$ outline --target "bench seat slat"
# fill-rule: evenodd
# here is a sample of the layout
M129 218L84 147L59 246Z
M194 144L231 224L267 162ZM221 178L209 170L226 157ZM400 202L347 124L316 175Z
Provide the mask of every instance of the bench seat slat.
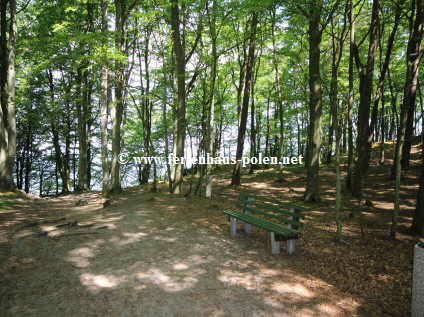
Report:
M227 215L256 226L265 229L269 231L274 232L287 237L292 236L297 236L297 231L279 225L271 222L241 213L237 212L227 212Z
M246 200L240 200L239 202L240 204L236 206L243 209L244 207L256 210L264 209L267 210L280 214L281 215L274 215L275 217L269 216L273 218L286 222L284 223L289 223L293 224L297 226L301 226L303 225L300 221L287 219L289 218L286 217L303 218L306 216L298 213L294 213L290 211L282 210L275 207L262 204L258 203L254 201ZM242 204L248 204L252 206L258 208L253 208L249 206L239 205ZM268 213L262 210L261 211L263 212L267 215L273 215L270 213ZM252 210L248 210L253 212L255 212ZM277 217L279 218L274 218Z
M239 197L238 199L239 203L246 204L250 204L250 205L265 209L291 217L294 214L290 211L284 210L278 207L281 207L279 206L268 205L257 201L244 199L243 197ZM298 218L304 219L306 215L298 213L296 216ZM294 207L290 209L295 209L300 210L300 209Z
M295 239L298 237L298 233L295 230L280 226L280 225L270 222L265 221L261 219L251 216L247 215L237 212L232 212L231 214L227 214L231 217L233 217L242 221L253 225L260 228L273 232L286 238Z
M236 211L223 211L223 213L228 215L228 216L236 218L242 221L272 232L276 233L285 237L296 239L299 236L297 231L265 220L249 215Z
M264 211L254 208L248 206L240 205L239 204L235 206L237 207L244 210L263 215L267 217L275 219L288 224L292 224L299 227L303 226L303 223L300 222L295 220L289 219L285 217L268 213ZM288 213L291 215L289 216L297 217L298 214L292 213ZM267 208L262 208L265 209Z
M251 194L243 192L239 194L241 195L240 196L246 197L250 197L256 200L262 200L262 201L274 203L284 207L289 208L297 209L303 211L305 211L305 208L300 206L298 206L288 203L281 202L275 199L265 197L261 196L258 196Z

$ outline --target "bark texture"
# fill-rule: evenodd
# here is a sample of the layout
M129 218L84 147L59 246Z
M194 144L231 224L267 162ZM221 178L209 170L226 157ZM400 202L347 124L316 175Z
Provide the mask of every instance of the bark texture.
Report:
M241 185L241 159L243 155L244 143L245 138L247 121L249 100L250 92L251 87L253 78L253 70L255 51L255 44L256 30L258 22L258 13L253 11L250 32L249 46L248 53L248 58L246 68L246 73L242 107L241 112L238 132L236 157L237 161L234 167L232 177L231 185Z
M320 201L319 191L319 167L321 144L322 110L322 93L320 73L320 47L322 36L322 31L320 27L321 9L320 4L311 5L309 15L309 84L310 94L309 107L310 113L308 151L307 161L308 167L306 185L306 189L304 197L305 201Z
M184 152L186 129L186 100L185 77L185 56L180 29L180 13L178 0L172 0L171 15L172 42L174 66L174 74L176 82L176 95L174 107L174 157L180 159L184 157ZM173 165L172 190L173 194L182 194L183 176L183 172L184 162L180 162Z

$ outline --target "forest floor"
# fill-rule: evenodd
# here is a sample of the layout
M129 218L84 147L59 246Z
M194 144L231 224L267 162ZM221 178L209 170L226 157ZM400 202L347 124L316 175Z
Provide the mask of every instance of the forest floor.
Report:
M358 223L359 214L352 218L348 215L359 202L346 195L342 199L343 244L333 244L334 229L335 173L333 165L323 165L320 172L322 204L305 204L301 200L305 184L306 168L285 168L285 182L277 183L277 169L258 170L252 175L244 174L241 188L230 188L231 168L217 170L212 198L193 196L178 198L167 194L165 184L160 184L161 192L151 194L149 185L127 188L121 195L113 196L111 206L104 209L99 193L92 192L47 198L13 193L0 193L0 316L311 316L409 316L411 299L413 247L421 238L406 235L414 210L419 172L419 155L415 152L412 166L404 171L398 234L395 241L387 239L393 206L394 183L388 179L390 164L379 166L374 156L364 190L364 200L370 200L373 205L362 210L363 237ZM241 233L236 237L230 237L227 219L220 211L234 208L239 190L293 202L306 208L306 220L294 255L286 255L284 243L280 255L272 255L268 232L253 229L251 237ZM81 206L75 204L83 198L89 204ZM342 166L344 177L347 166Z

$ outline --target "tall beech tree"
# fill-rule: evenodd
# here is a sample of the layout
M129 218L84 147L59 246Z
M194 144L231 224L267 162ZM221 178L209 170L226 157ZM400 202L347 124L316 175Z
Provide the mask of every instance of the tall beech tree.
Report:
M352 190L352 195L355 197L360 197L362 192L363 179L368 168L368 161L370 146L370 142L369 138L370 132L370 127L369 123L371 102L372 98L373 82L375 60L378 40L379 15L380 7L380 0L373 0L370 26L369 33L369 43L367 59L367 63L365 65L361 62L358 45L354 44L354 55L356 64L358 71L360 84L359 85L360 100L358 114L356 149L357 153L357 159L355 167L355 173Z
M0 4L0 106L0 190L12 190L16 187L13 178L13 172L16 150L16 128L15 105L15 51L17 32L17 12L15 0L2 0ZM9 17L6 15L9 11Z
M112 139L111 184L111 192L116 193L120 193L121 191L120 166L118 160L118 156L121 151L121 130L124 102L123 98L124 80L124 64L120 59L116 59L115 64L115 87L114 91L115 95L115 100L111 109L112 129ZM115 0L114 5L115 3L115 47L116 51L124 53L124 43L125 39L124 34L124 29L125 21L124 17L126 9L126 0Z
M390 237L396 238L398 216L400 209L400 195L401 169L402 151L405 140L408 112L411 106L415 104L417 93L419 70L419 66L421 55L421 43L423 35L424 11L424 0L416 0L416 8L412 12L416 11L413 27L409 39L406 59L407 69L404 88L404 93L400 118L400 125L398 129L397 140L395 154L395 206L392 219L392 225L390 231ZM422 221L423 208L422 177L420 177L420 186L418 194L416 210L414 216L412 230L416 232L422 231L423 226Z
M217 64L218 60L217 51L217 33L216 29L217 7L217 0L212 0L212 10L209 24L211 41L211 69L210 82L209 105L209 115L207 129L207 148L206 153L209 153L209 155L213 156L214 134L215 110L215 89L217 73ZM205 193L206 197L212 197L212 165L209 161L206 168L206 189Z
M352 188L353 159L354 158L353 125L354 87L354 62L355 40L355 18L353 0L350 0L349 5L349 23L350 27L349 32L349 57L348 76L349 88L347 106L347 114L348 136L348 169L346 179L346 189L350 191Z
M174 158L179 160L184 157L186 128L186 88L185 84L186 72L185 70L186 66L185 54L182 35L180 29L181 25L180 18L179 0L171 0L171 11L170 22L172 33L173 62L174 86L174 141L173 152ZM176 194L182 194L183 176L183 172L184 162L177 162L173 164L172 175L172 192Z
M322 110L322 91L320 73L320 57L321 55L320 46L322 38L323 26L321 26L322 5L322 1L313 1L309 3L309 11L304 13L308 21L309 61L309 124L308 136L307 171L306 188L304 196L305 201L320 201L319 190L319 167L321 144Z
M106 48L107 42L108 20L108 0L102 0L101 3L102 21L102 25L101 29L103 37L102 46L104 54L104 60L101 66L101 75L100 82L101 90L100 94L101 114L101 124L100 128L101 140L101 151L102 173L102 195L104 198L108 198L110 193L109 184L109 174L108 151L107 122L108 124L108 69L106 55L107 57Z
M410 158L412 143L414 125L416 108L416 102L410 102L408 108L406 125L405 130L405 137L404 144L402 148L401 164L402 168L406 167L410 165ZM411 13L409 17L410 32L410 36L417 34L416 27L414 22L418 16L416 16L414 21L414 11L419 9L419 1L413 0L411 3ZM411 54L417 54L416 49L418 47L408 46L407 55L410 54L409 49L416 51ZM417 15L419 12L417 11ZM417 39L414 40L417 41Z
M272 17L271 18L271 25L272 47L272 53L275 76L276 87L278 111L279 115L279 121L280 126L279 133L280 133L279 138L280 142L279 143L279 148L280 152L279 155L280 161L284 155L284 113L282 97L281 92L280 81L279 62L277 58L276 49L276 36L275 32L276 26L276 9L274 6L271 10ZM278 181L284 181L283 169L283 165L279 165L279 174ZM267 140L269 140L269 123L267 123ZM267 142L266 147L269 146ZM269 114L269 111L266 112Z
M241 160L243 155L244 143L246 131L247 120L249 103L250 91L252 83L253 77L253 69L255 54L256 34L258 22L258 12L254 11L252 14L250 29L249 44L247 60L245 81L243 97L242 108L240 114L239 126L237 140L236 163L233 169L231 185L241 185Z

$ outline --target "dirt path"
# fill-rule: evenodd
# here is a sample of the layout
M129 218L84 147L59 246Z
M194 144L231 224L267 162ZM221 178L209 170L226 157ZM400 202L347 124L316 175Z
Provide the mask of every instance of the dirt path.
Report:
M283 246L280 256L271 256L269 243L257 237L230 237L222 215L214 209L223 199L217 198L205 207L204 200L171 198L164 194L153 194L134 189L113 202L111 207L103 209L98 194L90 193L79 196L72 195L40 202L25 202L11 210L3 210L0 214L1 225L0 316L344 316L355 316L360 302L338 290L324 281L296 270L297 256L287 257ZM79 225L90 224L108 227L103 229L64 227L57 228L53 223L26 228L22 226L33 221L53 220L65 217L67 221L78 221ZM88 205L77 207L75 202L82 198L88 200ZM95 234L64 236L70 233L95 231ZM37 236L41 231L48 232L47 236Z
M358 202L345 193L342 202L342 215L344 244L334 244L334 167L321 166L321 195L324 200L321 204L302 204L306 168L286 168L284 183L275 182L278 172L273 169L257 171L252 175L243 175L243 186L237 189L229 186L232 170L221 169L214 185L213 199L193 196L185 200L162 193L151 194L147 186L130 188L114 199L111 207L102 210L102 202L96 193L37 200L0 193L0 316L250 316L406 316L410 312L413 252L414 245L423 238L407 235L415 205L420 160L416 152L415 164L404 172L399 232L395 241L387 240L393 207L393 181L388 180L389 165L378 165L375 158L370 170L364 198L372 201L373 207L362 209L363 237L356 217L350 217ZM236 238L230 237L226 219L220 211L234 208L239 191L247 191L302 205L306 208L305 225L302 229L295 256L287 256L284 251L278 256L271 255L268 232L253 229L252 238L240 234ZM80 199L87 199L88 206L75 206ZM55 226L77 221L78 226ZM56 223L50 221L67 218Z

